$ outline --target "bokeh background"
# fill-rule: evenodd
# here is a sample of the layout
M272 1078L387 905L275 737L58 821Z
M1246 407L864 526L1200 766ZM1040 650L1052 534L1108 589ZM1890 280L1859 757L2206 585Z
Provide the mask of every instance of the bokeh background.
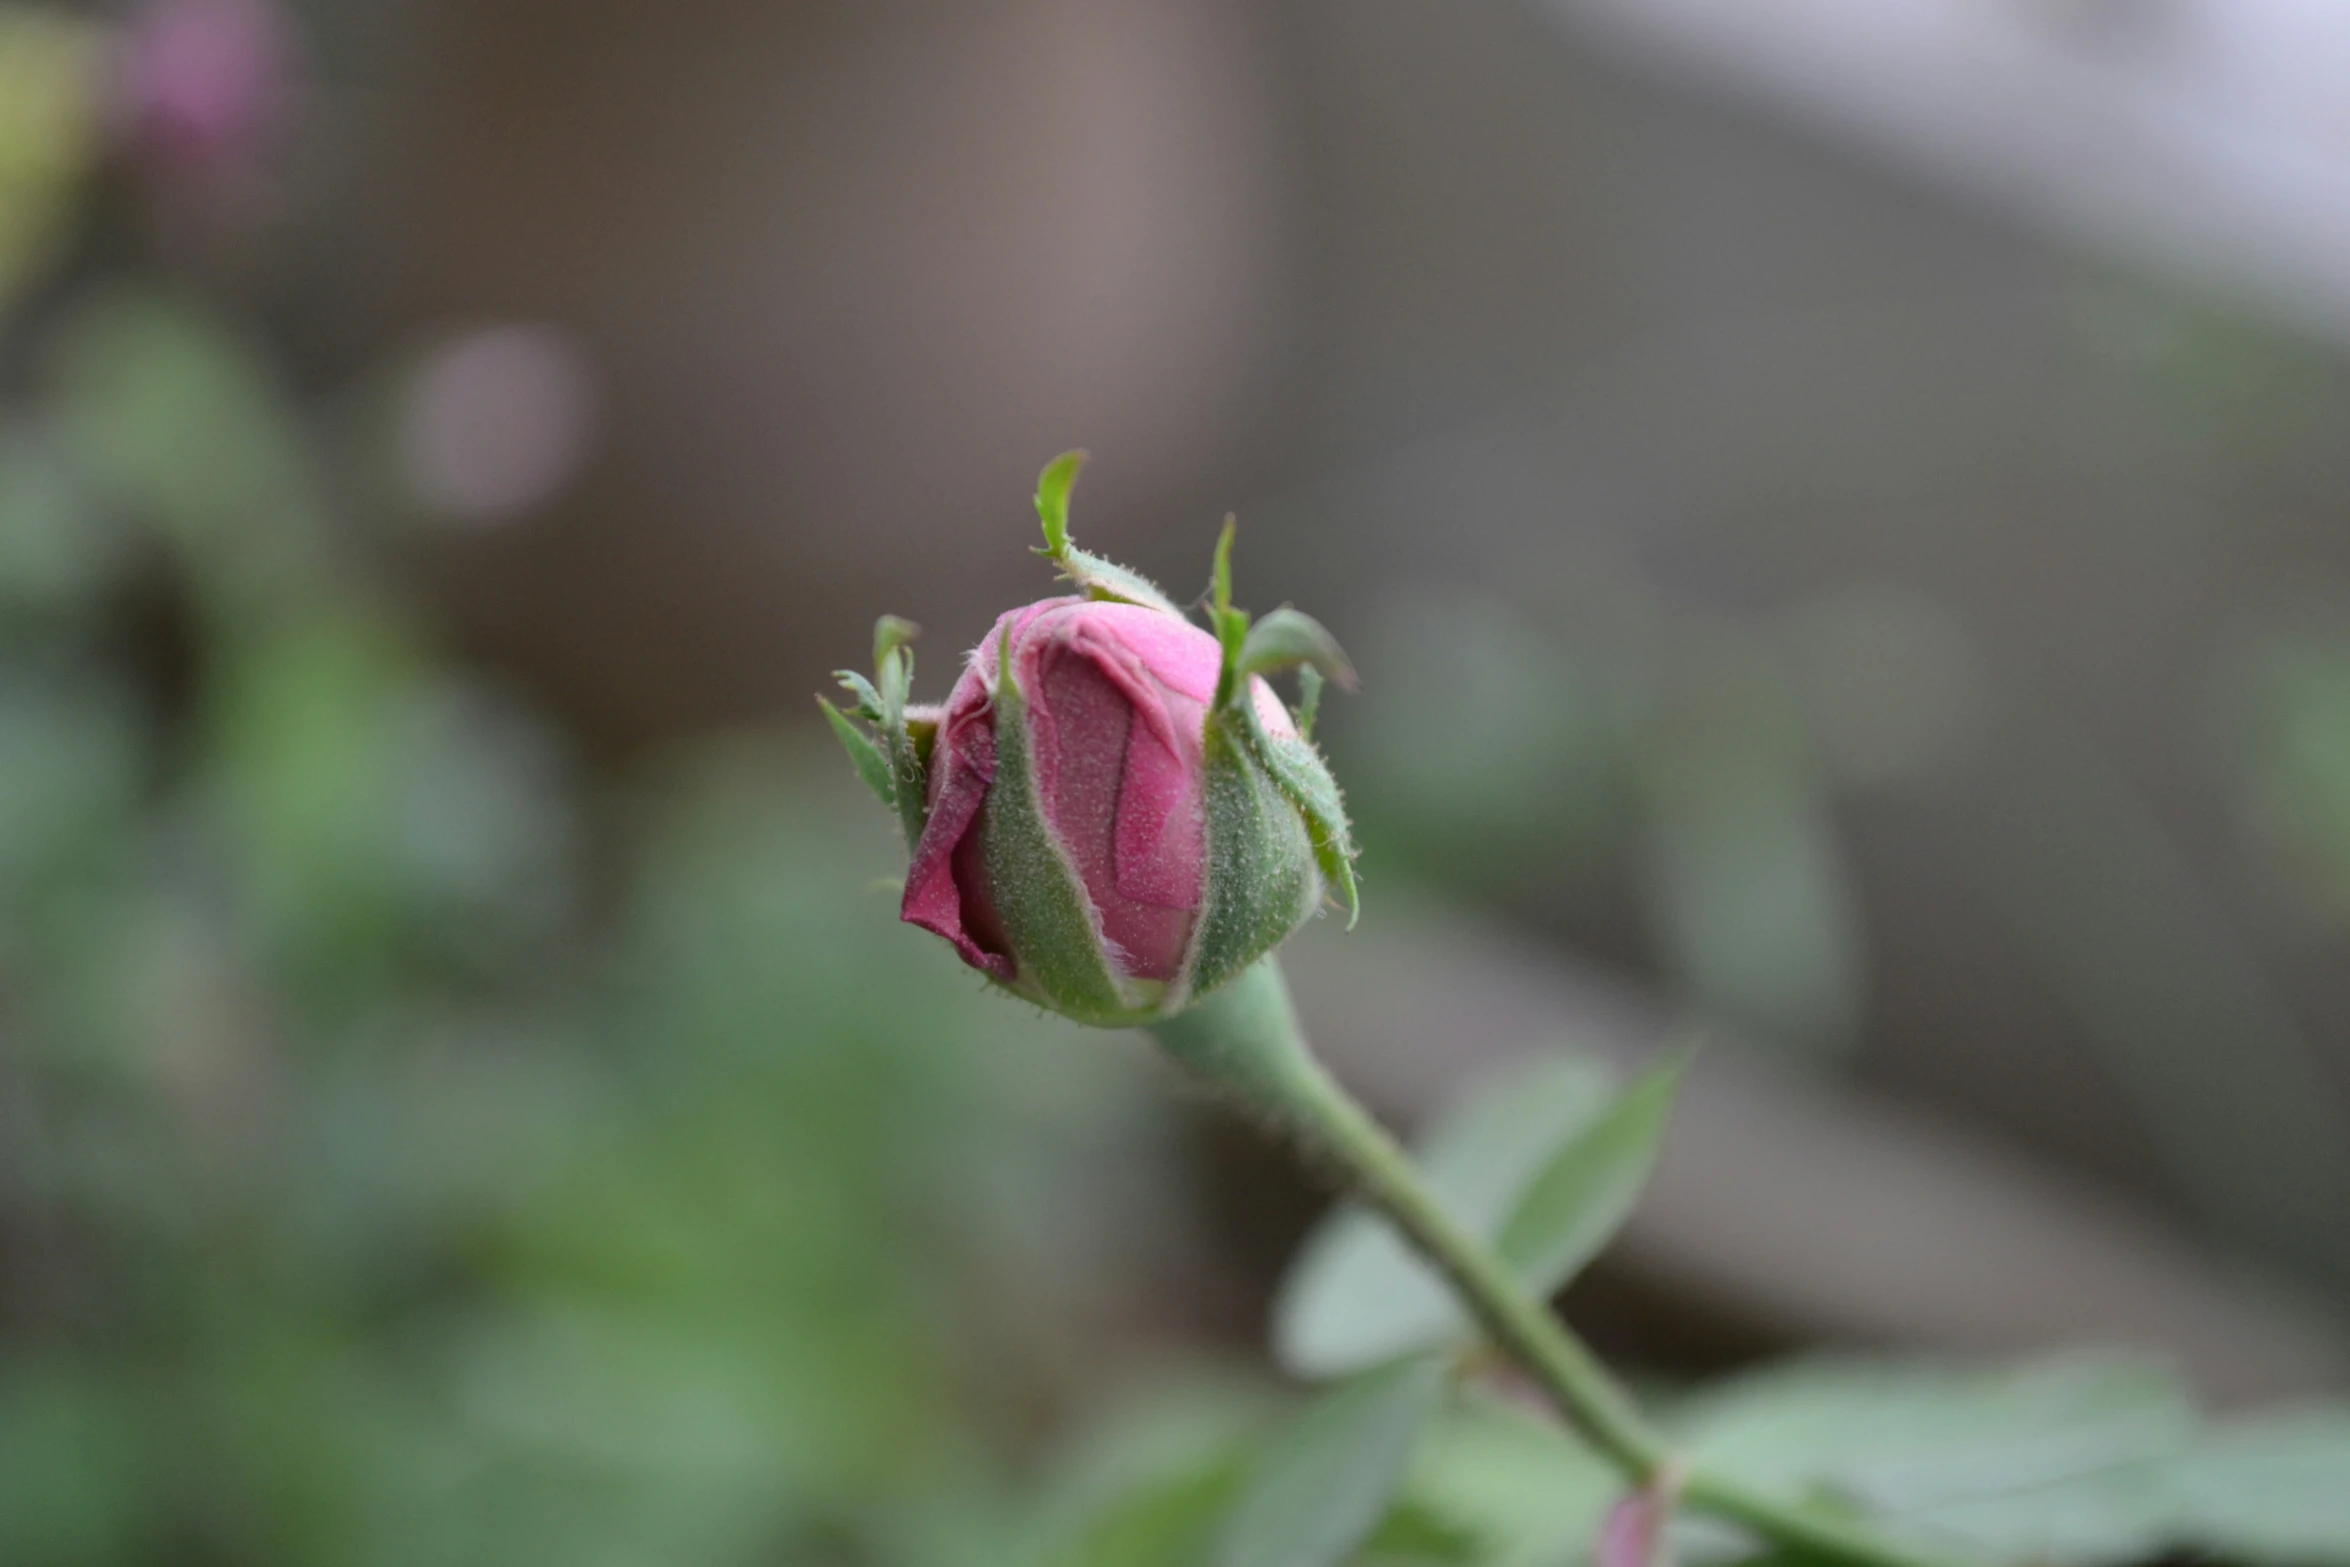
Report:
M1269 1290L1320 1199L1122 1036L1083 1034L996 998L892 914L900 852L808 704L887 610L918 620L928 696L999 608L1044 590L1026 496L1045 459L1087 446L1077 533L1188 596L1233 510L1243 603L1306 605L1351 648L1366 686L1323 720L1365 839L1363 928L1308 932L1293 966L1327 1052L1401 1126L1493 1062L1559 1040L1629 1060L1693 1021L1713 1040L1651 1202L1569 1313L1662 1385L1822 1343L1964 1357L2109 1341L2165 1353L2220 1402L2339 1389L2350 1360L2350 29L2316 0L1825 0L1759 9L1706 0L797 0L166 0L130 7L0 4L0 1563L725 1563L1159 1562L1071 1532L1111 1454L1280 1403L1260 1345Z

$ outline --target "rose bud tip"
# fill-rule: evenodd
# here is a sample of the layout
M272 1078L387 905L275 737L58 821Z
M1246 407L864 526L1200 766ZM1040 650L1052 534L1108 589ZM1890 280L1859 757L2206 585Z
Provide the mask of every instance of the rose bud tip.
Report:
M1045 468L1036 495L1049 553L1079 590L1004 613L971 655L943 706L914 708L905 700L912 662L901 635L877 630L878 680L853 684L872 738L827 702L828 718L867 781L905 820L912 854L900 914L949 941L963 960L1015 994L1083 1022L1125 1026L1169 1016L1239 975L1317 911L1330 887L1353 909L1352 845L1334 779L1263 675L1295 664L1343 680L1353 673L1327 632L1295 610L1278 610L1254 627L1230 605L1229 530L1219 552L1213 634L1192 624L1148 581L1070 544L1066 503L1083 455L1071 452Z

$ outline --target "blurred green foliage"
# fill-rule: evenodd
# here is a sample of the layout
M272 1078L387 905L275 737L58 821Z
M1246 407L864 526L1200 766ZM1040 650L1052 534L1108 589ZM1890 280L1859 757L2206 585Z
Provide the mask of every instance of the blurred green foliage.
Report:
M1980 672L1963 635L1935 603L1884 585L1858 585L1767 616L1733 617L1674 602L1643 576L1596 558L1576 561L1557 599L1538 607L1468 590L1418 592L1373 619L1363 649L1380 696L1332 722L1331 739L1378 860L1537 920L1583 930L1615 898L1632 907L1658 976L1690 1000L1767 1042L1822 1063L1843 1062L1859 1047L1868 1000L1863 920L1837 810L1857 797L1914 782L1968 747L1978 720Z
M1585 1558L1615 1479L1476 1362L1392 1361L1461 1327L1394 1242L1348 1210L1307 1251L1283 1333L1294 1368L1363 1375L1297 1414L1264 1380L1198 1358L1101 1409L1096 1391L1137 1359L1162 1254L1183 1233L1160 1094L1134 1046L989 999L938 945L908 937L867 877L898 852L825 740L783 733L706 741L613 778L591 775L544 714L448 654L381 564L377 497L284 374L265 333L184 272L73 255L72 220L98 149L105 38L48 13L0 6L0 1563L8 1567L884 1564L894 1567L1191 1567L1358 1562L1548 1567ZM1856 971L1825 796L1897 777L1964 730L1965 659L1913 604L1838 601L1773 627L1665 637L1617 600L1553 623L1455 615L1395 666L1431 683L1382 700L1408 729L1360 731L1366 801L1404 863L1453 861L1494 877L1546 875L1638 822L1655 918L1696 989L1817 1045L1848 1030ZM1828 1506L1875 1509L1996 1558L2096 1565L2187 1542L2260 1562L2350 1562L2350 1427L2335 1407L2205 1429L2161 1371L2041 1367L2000 1377L1833 1365L1793 1368L1689 1401L1680 1427L1704 1456ZM1486 1229L1541 1198L1525 1261L1544 1284L1583 1262L1624 1215L1662 1116L1615 1137L1597 1069L1574 1060L1467 1104L1430 1134L1440 1187ZM2279 665L2272 735L2296 787L2268 813L2288 831L2328 835L2339 670ZM1773 953L1740 947L1762 903L1784 915ZM1484 757L1468 791L1444 758Z
M10 321L0 424L0 1560L17 1567L104 1563L965 1562L1024 1559L1023 1470L1043 1416L1068 1394L1049 1366L1105 1292L1090 1270L1144 1261L1157 1207L1157 1123L1124 1051L985 999L948 958L906 938L868 879L894 852L831 758L786 735L711 741L609 780L590 777L545 718L448 658L378 565L368 503L259 337L186 282L75 276Z
M1957 614L1930 594L1865 579L1746 612L1711 605L1593 547L1560 545L1565 562L1530 576L1548 597L1455 585L1418 590L1371 617L1359 650L1376 699L1340 707L1325 728L1377 875L1405 873L1632 966L1726 1034L1813 1069L1850 1070L1871 1045L1926 1054L1945 1006L1917 976L1944 968L1895 952L1890 1015L1872 990L1928 897L1966 899L1955 930L1980 917L2029 974L1991 987L1996 1008L2040 988L2069 1039L2016 1007L2019 1048L2078 1047L2159 1169L2169 1199L2213 1240L2289 1270L2338 1299L2350 1281L2350 1134L2330 1047L2311 1022L2328 1003L2275 959L2288 937L2306 957L2331 950L2350 905L2350 652L2339 584L2315 579L2214 642L2204 696L2216 797L2234 800L2241 844L2209 845L2140 755L1994 675L1995 663ZM2006 1089L2008 1115L2053 1073Z

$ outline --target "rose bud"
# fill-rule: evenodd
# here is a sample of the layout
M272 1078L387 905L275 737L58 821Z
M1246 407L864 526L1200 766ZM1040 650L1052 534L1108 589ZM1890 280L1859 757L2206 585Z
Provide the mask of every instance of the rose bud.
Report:
M1083 1022L1125 1026L1171 1015L1241 973L1312 915L1330 887L1353 906L1352 849L1335 785L1310 741L1261 675L1296 663L1307 666L1306 731L1321 671L1351 676L1327 633L1296 611L1279 611L1254 626L1229 604L1229 525L1219 550L1213 634L1192 624L1148 582L1068 546L1065 507L1078 462L1074 454L1048 468L1038 495L1051 554L1081 590L1005 613L974 652L942 709L908 707L911 672L904 622L885 622L878 644L878 684L844 675L879 745L827 704L827 713L869 781L902 815L912 856L901 917L947 938L966 962L1012 992Z

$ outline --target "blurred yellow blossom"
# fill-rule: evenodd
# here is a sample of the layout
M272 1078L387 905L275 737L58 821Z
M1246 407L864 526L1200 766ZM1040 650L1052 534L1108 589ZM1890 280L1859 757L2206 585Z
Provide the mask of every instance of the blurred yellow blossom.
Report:
M44 8L0 5L0 309L12 302L37 274L61 234L61 222L73 186L96 155L100 139L106 34L94 24Z

